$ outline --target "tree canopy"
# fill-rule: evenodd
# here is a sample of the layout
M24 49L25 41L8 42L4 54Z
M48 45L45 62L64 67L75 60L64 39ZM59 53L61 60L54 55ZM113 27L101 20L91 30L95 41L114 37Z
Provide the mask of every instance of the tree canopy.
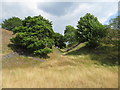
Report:
M64 36L63 35L59 33L56 33L54 34L55 46L61 49L66 47L65 40L64 41Z
M77 38L79 42L84 42L88 41L88 45L91 47L94 47L99 45L100 41L100 39L104 37L105 35L106 37L107 32L105 26L100 23L97 18L98 17L95 17L89 13L87 13L83 18L82 16L78 22L77 29Z
M64 30L64 37L65 41L69 44L67 45L71 45L75 43L76 41L76 30L73 26L69 25L65 27L67 28Z
M54 36L53 38L54 32L52 28L52 23L48 20L39 15L40 16L29 17L31 16L29 16L23 20L23 26L19 27L16 27L13 31L15 35L16 33L16 37L11 39L12 42L16 45L18 45L22 47L35 54L36 55L46 55L51 52L52 52L52 48L51 50L53 43L54 45Z
M30 52L35 54L36 55L46 55L51 52L52 52L52 46L54 45L59 48L63 48L66 47L66 43L71 46L77 43L86 42L88 42L88 46L93 47L99 46L101 39L107 35L107 29L110 27L101 24L95 16L90 14L91 13L87 13L86 15L80 18L77 25L77 29L70 25L66 26L65 30L64 31L64 37L62 34L56 33L53 31L52 26L52 22L46 19L42 16L41 15L37 16L32 16L34 17L29 16L22 20L16 17L8 18L10 19L5 19L2 24L2 28L10 30L12 30L15 35L15 37L11 39L11 43L12 42L16 45L21 47L24 48ZM110 20L110 26L112 26L115 28L119 29L119 16L115 18ZM109 31L109 37L113 37L111 36L112 31ZM118 24L118 28L117 26ZM109 39L108 41L110 41Z
M5 19L1 25L3 26L1 27L8 30L12 30L11 31L16 27L22 26L22 20L20 18L16 17L11 17L13 18Z
M117 17L110 19L109 24L109 26L113 29L120 29L120 16L117 16Z

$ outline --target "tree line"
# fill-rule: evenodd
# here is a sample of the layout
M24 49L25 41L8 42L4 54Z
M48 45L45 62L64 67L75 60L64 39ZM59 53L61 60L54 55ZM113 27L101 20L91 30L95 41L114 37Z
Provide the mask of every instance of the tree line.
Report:
M38 16L32 16L34 17L29 16L27 17L23 20L17 17L12 17L8 19L5 19L2 24L1 23L2 28L12 31L14 35L16 36L12 38L11 41L14 45L21 47L34 54L35 55L39 56L44 55L46 56L47 54L52 52L52 47L53 45L58 48L63 49L61 48L69 47L73 45L85 42L87 42L87 46L91 48L94 48L100 46L101 43L106 43L104 44L111 43L117 45L119 40L117 39L119 35L118 34L120 28L118 24L119 22L119 20L118 20L120 17L118 16L115 18L110 20L110 24L108 25L102 25L95 16L89 13L88 13L81 17L77 24L77 28L74 28L74 27L70 25L66 26L65 30L64 31L64 35L54 32L54 30L52 28L52 22L40 15Z

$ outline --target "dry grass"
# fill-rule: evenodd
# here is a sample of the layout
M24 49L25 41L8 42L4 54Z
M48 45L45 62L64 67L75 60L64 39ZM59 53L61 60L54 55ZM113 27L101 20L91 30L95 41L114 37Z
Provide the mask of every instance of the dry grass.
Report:
M118 78L117 69L115 66L115 71L113 71L109 69L102 67L91 67L77 66L70 66L58 67L40 68L40 66L36 66L38 67L21 68L9 69L3 69L3 87L8 88L117 88L118 86Z
M2 30L0 28L0 90L2 86Z
M13 37L12 32L4 29L1 29L2 33L2 54L6 54L12 52L12 51L8 46L9 43L10 45L10 38L12 38Z
M3 60L2 63L3 63L2 74L2 87L5 88L117 88L118 86L118 66L102 66L99 61L93 60L91 60L90 55L85 54L77 55L63 55L58 49L54 48L54 52L48 55L51 57L47 59L45 59L45 62L36 61L29 57L20 56L8 58ZM7 45L11 36L12 35L8 35L8 37L4 37L3 40L7 40L8 41L3 41L4 54L8 53L12 52L11 51ZM8 32L9 34L9 31L5 31L4 35Z
M23 62L22 67L19 63L18 66L13 64L12 62L12 65L14 65L14 68L10 66L7 68L6 69L7 65L3 69L3 87L8 88L48 88L117 88L118 86L118 70L117 66L110 66L106 67L94 64L95 63L96 63L95 61L87 60L84 59L86 58L81 56L77 57L69 56L64 56L57 53L53 53L49 55L52 57L48 59L47 58L45 62L41 63L38 62L37 64L33 63L36 61L28 60L27 59L29 58L21 58L16 61L21 60L21 62L26 60L31 64L27 65ZM26 67L24 66L26 65Z

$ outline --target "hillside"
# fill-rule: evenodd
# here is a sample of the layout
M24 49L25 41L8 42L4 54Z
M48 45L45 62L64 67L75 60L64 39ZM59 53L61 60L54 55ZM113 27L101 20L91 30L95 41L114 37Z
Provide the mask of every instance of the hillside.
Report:
M115 50L117 49L111 49L110 45L109 49L105 47L103 49L99 49L92 51L88 49L85 48L85 43L79 45L70 51L68 52L63 52L54 47L53 48L53 53L50 53L48 58L42 58L34 57L30 55L26 54L24 56L24 52L21 56L20 52L21 52L19 49L19 53L14 51L18 48L11 48L9 39L13 36L11 32L6 30L2 29L2 47L3 53L5 58L2 59L2 67L3 75L2 80L4 89L5 88L117 88L118 86L118 66L113 63L112 59L108 59L110 58L107 57L113 54L116 55L117 52ZM109 61L107 60L111 60L110 63L106 63ZM108 53L110 52L108 51L112 50L113 52ZM5 55L9 55L6 58Z
M12 52L12 51L8 46L10 43L10 38L12 38L13 37L12 32L4 29L1 29L2 33L2 54L6 54Z

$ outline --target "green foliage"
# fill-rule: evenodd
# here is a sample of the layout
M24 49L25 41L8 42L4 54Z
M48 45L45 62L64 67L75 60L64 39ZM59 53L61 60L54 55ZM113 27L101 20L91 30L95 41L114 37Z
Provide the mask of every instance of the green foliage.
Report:
M66 27L66 28L64 32L64 36L65 40L68 44L69 45L74 45L72 44L76 43L77 39L76 41L76 30L73 26L69 25L67 26Z
M53 43L54 45L54 36L53 38L54 32L52 28L52 23L47 20L41 16L36 16L32 17L28 16L27 19L26 17L24 21L23 19L23 26L19 27L16 27L13 31L15 35L16 33L16 37L11 39L11 41L15 44L25 48L26 49L32 53L34 53L36 55L46 55L51 52L52 52L51 48L52 48Z
M1 27L8 30L12 30L16 27L22 26L22 20L20 18L16 17L11 17L13 18L5 19L1 25L3 26Z
M100 23L97 18L98 17L95 17L89 13L87 13L83 18L82 16L78 22L77 29L78 27L77 32L77 40L80 42L84 42L88 41L88 46L93 47L95 47L99 45L100 41L100 39L106 36L107 35L107 31L105 26Z
M62 34L56 33L54 35L54 41L55 39L54 43L55 41L55 46L61 49L65 47L66 47L65 40L64 41L64 36Z
M120 45L120 41L119 38L120 34L120 30L116 29L112 29L108 28L107 30L108 32L107 36L102 39L102 42L106 44L110 44L118 46Z
M109 22L108 28L107 31L108 29L108 34L103 40L104 43L107 44L111 44L116 46L120 46L120 42L119 38L120 34L120 16L116 16L118 17L112 18Z
M113 29L120 29L120 16L115 17L117 18L112 18L109 22L109 26Z
M45 48L43 49L37 50L33 53L36 55L41 55L45 56L49 53L53 51L49 48Z

